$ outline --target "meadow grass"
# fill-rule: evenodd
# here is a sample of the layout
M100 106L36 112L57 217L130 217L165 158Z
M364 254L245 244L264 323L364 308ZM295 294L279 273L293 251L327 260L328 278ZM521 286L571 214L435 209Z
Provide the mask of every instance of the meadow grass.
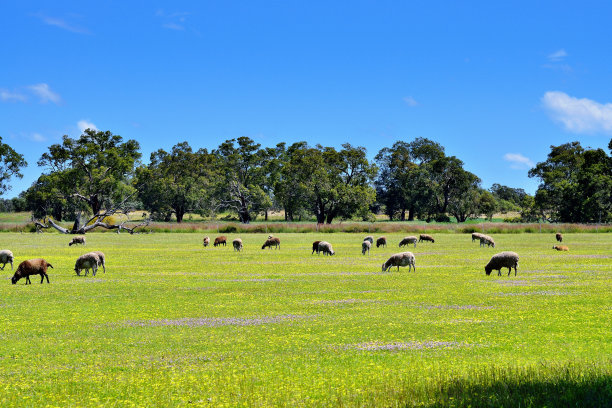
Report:
M230 241L239 235L228 234L228 247L203 248L200 234L88 234L86 247L67 245L70 237L57 234L0 234L0 249L11 249L19 261L42 256L55 267L49 271L51 283L41 285L35 276L32 285L10 285L11 270L4 269L0 286L0 406L395 406L605 406L612 398L612 296L612 234L564 234L564 243L571 248L567 254L551 250L555 237L550 234L493 234L498 248L481 248L466 234L439 234L434 242L407 249L416 255L417 272L381 272L381 264L394 252L403 234L387 234L388 248L373 248L369 257L360 255L362 234L279 234L281 250L261 250L266 234L244 234L244 252L233 252ZM514 250L521 256L518 276L485 276L484 266L492 255L503 250ZM94 249L106 253L107 273L77 277L73 270L76 257ZM337 256L311 255L311 242L322 239L332 242Z

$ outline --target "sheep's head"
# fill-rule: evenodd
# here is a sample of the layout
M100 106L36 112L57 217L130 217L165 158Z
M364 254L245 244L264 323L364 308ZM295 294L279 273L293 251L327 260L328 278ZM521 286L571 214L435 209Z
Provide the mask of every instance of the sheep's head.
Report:
M11 279L12 284L16 284L18 280L22 277L21 276L17 274L17 271Z
M384 273L387 269L386 265L384 262L382 265L382 270Z
M488 277L491 274L492 270L492 268L488 266L485 266L485 272Z
M330 251L330 255L333 255L331 256L335 255L335 251L331 250Z

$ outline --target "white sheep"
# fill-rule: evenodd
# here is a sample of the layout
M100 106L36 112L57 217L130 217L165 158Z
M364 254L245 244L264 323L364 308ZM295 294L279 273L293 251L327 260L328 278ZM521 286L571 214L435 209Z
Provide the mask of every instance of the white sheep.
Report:
M474 242L476 240L480 241L481 236L483 236L483 234L477 232L473 232L475 233L472 233L472 242Z
M99 251L93 251L90 253L92 253L98 256L99 261L98 263L98 267L102 266L103 267L103 271L105 274L105 255L103 252Z
M480 237L480 242L479 246L492 246L494 249L495 247L495 243L492 237L482 234Z
M101 262L99 258L95 253L90 252L80 256L77 260L75 264L75 268L74 269L77 275L80 276L80 271L84 269L85 271L85 276L87 276L90 268L93 272L93 276L95 276L97 271L98 264Z
M86 240L84 236L75 236L77 237L73 237L71 241L69 242L69 246L80 244L84 245L86 244Z
M239 252L241 251L243 247L243 243L241 239L239 238L237 238L232 241L234 250Z
M498 270L498 276L501 276L501 269L506 267L509 268L508 276L510 275L512 268L514 268L516 277L518 267L519 257L517 253L509 251L506 251L493 255L490 261L485 267L486 276L490 275L492 270Z
M364 239L364 241L369 241L371 245L372 244L374 243L374 239L373 236L366 236Z
M362 253L364 256L367 251L368 253L369 256L370 249L372 245L371 241L365 240L362 243Z
M386 262L382 264L382 271L384 272L388 270L393 266L397 266L399 272L399 266L403 266L401 267L409 266L409 273L413 267L416 273L415 257L412 252L401 252L403 253L398 253L391 256Z
M321 241L318 245L318 252L323 252L324 255L334 255L335 253L330 243L325 241Z
M4 270L6 264L9 263L11 264L11 270L13 270L13 265L14 257L12 251L8 250L1 250L0 253L0 263L2 263L2 268L1 266L0 270Z
M414 244L415 249L418 240L417 237L413 236L409 236L404 238L403 238L399 244L399 247L406 246L410 244Z

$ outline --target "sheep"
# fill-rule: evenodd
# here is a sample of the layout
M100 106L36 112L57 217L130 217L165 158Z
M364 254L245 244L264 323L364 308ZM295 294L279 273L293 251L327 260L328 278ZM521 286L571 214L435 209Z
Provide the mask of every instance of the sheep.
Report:
M475 233L472 233L472 242L474 242L476 240L480 241L480 238L484 235L482 234L477 232L473 232Z
M237 238L233 240L233 246L234 250L239 252L241 251L243 247L243 243L241 239L239 238Z
M480 237L480 242L479 246L492 246L494 249L495 247L495 243L492 237L482 234Z
M399 247L406 246L410 244L414 244L414 246L416 249L417 239L415 236L409 236L404 238L403 238L401 242L399 243Z
M69 246L75 245L78 244L86 245L86 240L84 236L75 236L77 237L73 237L71 241L69 242Z
M383 237L379 237L376 242L376 246L377 248L381 246L386 247L387 243L386 237L382 236Z
M371 241L365 240L362 243L362 253L364 256L367 251L368 253L369 256L370 249L372 245Z
M210 239L207 235L205 238L204 236L203 242L203 246L205 247L209 246L210 243Z
M418 242L427 241L431 241L429 242L435 243L435 242L434 238L430 235L426 234L420 234Z
M226 244L227 238L224 236L220 236L216 238L215 239L213 246L216 247L221 245L226 246Z
M321 241L318 245L318 252L323 252L324 255L329 255L331 256L335 254L331 244L330 243L325 241Z
M0 253L0 263L2 263L2 267L0 267L0 270L4 270L5 267L7 263L11 263L11 270L13 270L13 265L14 257L12 251L8 250L1 250Z
M372 244L374 243L374 239L373 236L366 236L364 239L364 241L369 241L371 245Z
M90 252L98 256L99 260L97 267L98 265L98 267L102 266L103 267L103 271L105 274L105 255L103 252L99 251L94 251Z
M321 241L314 241L312 245L312 251L311 255L314 254L315 250L319 255L319 251L318 246Z
M270 250L273 246L277 248L275 249L280 249L280 239L276 237L273 237L266 240L262 247L262 249L264 249L268 246Z
M20 263L14 275L11 279L12 284L16 284L20 279L25 277L26 281L26 285L31 284L30 277L32 275L41 275L41 285L46 277L48 284L49 282L49 278L47 274L47 267L53 268L53 266L44 259L39 258L24 261Z
M493 255L490 261L485 267L486 276L490 275L492 270L498 270L498 276L501 276L501 269L507 267L509 268L508 276L510 275L512 268L514 268L516 277L518 267L519 257L517 253L509 251L506 251Z
M401 267L409 266L409 273L413 267L416 273L415 257L412 252L403 252L401 253L397 253L391 256L386 262L382 264L382 271L384 272L391 269L393 266L397 266L399 272L399 266L403 266Z
M556 233L556 238L557 242L562 242L563 238L563 237L562 233Z
M569 251L569 248L567 246L563 245L556 245L552 247L554 248L552 249L556 249L558 251Z
M96 275L98 266L101 262L101 261L98 255L92 252L90 252L80 256L76 261L74 269L77 275L80 276L80 271L84 269L85 271L85 275L86 277L90 269L91 269L94 277Z

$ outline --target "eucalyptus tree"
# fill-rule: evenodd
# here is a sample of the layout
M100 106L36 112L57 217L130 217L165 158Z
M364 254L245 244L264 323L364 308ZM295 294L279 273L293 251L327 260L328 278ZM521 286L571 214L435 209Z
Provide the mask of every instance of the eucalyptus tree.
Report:
M0 195L1 195L11 188L8 181L13 177L22 178L21 168L27 166L27 163L22 155L16 152L12 147L7 144L2 142L2 137L0 137Z

